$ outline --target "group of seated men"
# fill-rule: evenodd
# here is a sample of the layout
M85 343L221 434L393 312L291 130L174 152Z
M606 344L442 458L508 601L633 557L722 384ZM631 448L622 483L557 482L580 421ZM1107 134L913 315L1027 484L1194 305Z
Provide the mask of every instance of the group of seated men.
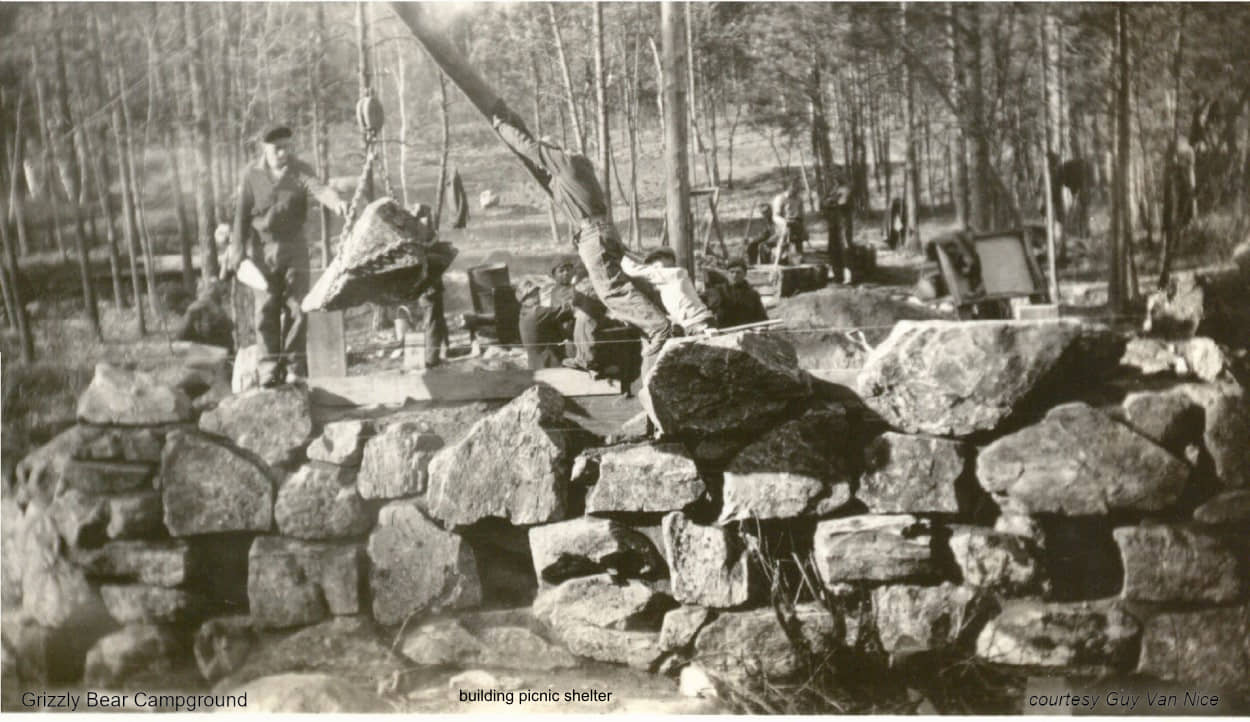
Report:
M542 283L526 280L519 284L517 293L520 304L519 329L531 369L561 366L612 375L612 354L602 347L604 332L622 325L608 316L607 309L594 293L576 256L563 256L550 268L550 283ZM747 263L738 258L727 265L728 279L712 269L706 272L704 294L700 294L688 272L678 265L673 250L666 247L652 251L638 260L627 255L622 260L622 268L640 290L658 302L683 335L699 335L718 328L725 328L767 320L767 315L759 295L746 280Z

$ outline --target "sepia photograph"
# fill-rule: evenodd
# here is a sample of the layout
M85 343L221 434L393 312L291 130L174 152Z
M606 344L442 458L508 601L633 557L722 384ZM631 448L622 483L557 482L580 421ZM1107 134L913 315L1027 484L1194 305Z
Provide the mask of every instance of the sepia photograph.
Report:
M3 713L214 713L1228 716L1250 713L1250 4L1162 2L0 2L0 625Z

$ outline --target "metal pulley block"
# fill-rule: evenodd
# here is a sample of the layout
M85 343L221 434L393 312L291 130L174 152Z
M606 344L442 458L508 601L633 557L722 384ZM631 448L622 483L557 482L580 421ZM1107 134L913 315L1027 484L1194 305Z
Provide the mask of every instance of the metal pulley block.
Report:
M356 119L362 133L372 135L380 133L384 123L384 111L380 102L374 95L370 94L361 98L356 105Z

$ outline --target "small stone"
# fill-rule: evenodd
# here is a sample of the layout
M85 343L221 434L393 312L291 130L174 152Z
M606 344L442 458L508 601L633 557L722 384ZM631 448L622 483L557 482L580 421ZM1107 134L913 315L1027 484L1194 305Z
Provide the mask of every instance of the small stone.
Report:
M445 531L426 518L418 506L409 500L388 503L379 511L377 524L368 541L367 550L370 562L370 588L372 592L374 617L382 624L398 624L413 613L432 610L471 607L481 600L481 587L474 553L462 537Z
M513 669L543 670L568 669L579 665L569 652L546 641L532 631L522 627L501 626L484 629L478 635L482 650L478 663L484 666Z
M483 645L456 620L442 620L435 622L424 624L406 633L400 647L401 654L416 664L426 666L468 666L476 664L483 654Z
M1039 548L1029 537L999 532L981 527L960 525L951 527L951 535L948 542L954 559L961 571L964 585L980 589L988 589L1008 596L1040 593L1046 589Z
M346 420L326 424L321 435L315 438L306 449L307 459L344 466L355 467L361 464L364 445L373 431L371 423L363 420Z
M169 436L165 447L161 473L162 500L166 526L173 535L180 536L231 531L268 531L272 524L273 491L271 482L265 471L233 450L197 433L177 431Z
M207 607L206 600L197 594L182 589L170 588L139 584L125 585L101 585L99 590L110 615L120 624L178 624L194 621L204 614Z
M143 462L155 464L160 462L165 433L149 428L101 428L99 436L83 442L74 450L74 457L82 460Z
M279 489L274 509L275 522L281 534L304 539L331 539L364 535L373 524L355 485L355 472L349 468L320 464L308 464L301 467L283 483Z
M119 689L140 679L158 679L168 674L169 670L177 665L183 650L174 633L167 628L151 625L131 625L98 640L86 655L84 684L90 688Z
M1227 602L1240 598L1244 592L1245 586L1238 571L1237 554L1214 537L1181 527L1166 525L1115 528L1113 535L1119 546L1125 574L1122 596L1125 600L1159 602Z
M637 580L628 580L618 583L605 574L571 579L539 593L533 604L534 615L554 630L572 623L584 624L607 629L627 629L650 628L658 630L663 613L674 605L669 597L652 586Z
M258 628L281 628L309 624L320 621L331 615L349 615L361 612L363 603L360 593L364 572L360 545L351 543L308 542L273 536L262 536L255 539L248 554L248 590L249 608L253 622Z
M754 577L747 553L728 530L718 527L696 525L680 512L672 512L664 518L663 527L666 555L669 564L673 596L680 602L716 608L730 608L743 605L751 600Z
M813 556L817 571L828 588L839 582L866 581L898 581L935 577L939 572L933 556L931 534L925 525L910 515L863 515L817 523L813 546Z
M875 588L871 594L876 625L883 649L890 654L909 653L941 649L955 644L973 615L974 591L966 587L945 583L935 587L904 585L892 585Z
M120 462L72 460L66 463L62 475L61 484L63 488L76 490L92 494L115 494L144 489L151 489L155 468L152 464L137 462Z
M665 563L649 539L643 534L613 520L589 517L581 517L568 521L533 527L529 530L530 548L536 574L544 582L553 584L575 576L586 576L608 571L619 576L654 576L665 571Z
M957 513L959 509L955 491L956 480L964 473L963 445L957 441L927 436L917 436L887 432L871 441L864 451L865 469L856 495L873 513Z
M1021 600L1006 603L999 615L991 619L978 635L976 646L977 656L986 661L999 664L1050 667L1112 666L1123 667L1132 664L1141 627L1139 623L1114 603L1096 602L1048 603L1032 600Z
M206 681L214 682L240 669L259 640L248 615L234 615L206 620L198 629L193 642L193 653L201 674Z
M700 498L707 491L693 460L688 454L682 444L664 443L607 449L600 455L598 479L587 498L586 506L588 513L619 512L662 512L682 509Z
M1168 508L1177 500L1189 476L1190 467L1155 444L1085 404L1073 403L1054 407L1041 422L995 441L981 451L977 460L977 478L983 487L998 498L1007 497L1028 513L1059 513L1073 516L1105 514L1115 510L1157 511Z
M1140 660L1136 671L1162 679L1189 682L1204 689L1226 689L1246 696L1250 692L1250 605L1191 612L1167 613L1156 616L1146 623L1142 638Z
M767 608L747 611L722 613L700 631L695 641L694 661L719 675L736 680L757 678L761 675L772 680L790 677L801 671L801 660L798 652L778 620L775 610ZM833 618L819 603L797 604L793 613L800 632L814 654L821 656L830 652L839 643L853 645L853 639L838 639Z
M156 586L173 587L191 580L194 576L190 546L183 541L169 540L165 541L111 541L97 549L73 551L70 556L73 562L84 569L91 576L123 579Z
M81 421L92 424L127 426L148 426L186 422L193 419L190 399L180 390L159 384L147 374L122 370L104 362L98 362L91 383L78 400L77 415Z
M429 464L434 455L444 445L443 438L425 431L425 425L418 422L403 422L391 425L368 440L363 449L360 473L357 478L357 487L361 496L366 499L395 499L424 493L427 486Z
M228 437L239 447L255 454L268 465L277 466L294 460L297 452L306 446L312 435L311 409L308 390L304 386L286 385L268 389L256 389L226 398L214 409L204 413L200 418L199 427L203 431Z
M658 632L608 629L589 624L573 622L561 625L554 630L556 637L575 655L610 663L623 664L634 669L650 671L656 666L663 654L658 643Z
M1250 490L1239 490L1222 493L1214 497L1199 507L1194 512L1194 519L1198 522L1211 525L1228 524L1238 524L1250 521Z
M711 618L711 610L698 606L686 605L669 611L665 616L661 627L659 643L662 650L668 652L684 649L692 643L701 629Z

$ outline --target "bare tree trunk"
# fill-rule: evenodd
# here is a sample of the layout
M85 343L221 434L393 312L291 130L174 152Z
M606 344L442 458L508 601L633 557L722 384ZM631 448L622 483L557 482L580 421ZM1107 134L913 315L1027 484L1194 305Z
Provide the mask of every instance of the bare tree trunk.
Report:
M142 174L135 173L133 148L128 162L134 179L138 204L137 209L141 232L142 249L145 261L144 268L149 305L154 318L159 318L159 314L155 276L155 262L150 230L147 223L145 202L143 198L146 181L147 154L150 143L150 132L153 124L155 107L154 95L159 79L159 67L156 63L155 41L156 11L157 6L153 5L153 26L148 38L149 78L148 83L147 116L144 128L143 145L140 153ZM132 138L127 118L127 137Z
M601 181L608 218L612 219L611 180L611 152L609 136L610 130L606 81L607 72L604 54L603 3L594 3L592 9L596 104L598 116L598 144Z
M971 100L969 107L972 119L973 150L974 162L970 182L970 213L973 227L979 231L991 230L994 224L993 207L990 190L991 164L990 140L988 134L983 72L983 45L986 36L984 19L985 7L980 5L970 5L972 36L968 41L972 47L971 70Z
M543 128L541 108L541 84L537 54L531 51L530 57L531 65L531 70L534 87L532 98L535 130L536 136L542 138ZM545 205L549 222L553 244L559 248L561 242L558 224L554 208L554 202L549 196Z
M954 181L952 195L957 224L961 228L966 229L969 225L969 186L966 137L964 129L967 125L958 116L955 131L955 146L952 152L955 159ZM948 19L948 31L951 47L951 68L952 86L951 95L958 108L966 108L966 86L964 40L961 34L957 6L948 2L946 8Z
M1171 69L1172 77L1171 101L1172 113L1169 145L1165 162L1163 214L1162 222L1163 244L1159 284L1162 288L1169 281L1171 264L1179 242L1179 218L1183 215L1178 205L1182 199L1177 186L1178 174L1182 169L1178 162L1181 127L1180 110L1182 86L1181 76L1184 45L1184 31L1186 16L1186 5L1178 4L1173 60Z
M693 246L691 236L688 161L686 130L686 80L683 65L685 53L682 47L685 37L682 18L674 3L667 0L661 4L661 27L662 31L665 108L667 113L665 142L666 162L666 205L669 236L677 257L678 265L695 276Z
M322 96L324 79L322 62L325 56L325 27L324 4L315 2L314 19L315 32L311 50L313 56L309 59L310 71L310 92L313 114L314 156L319 179L324 183L329 181L328 154L328 133ZM320 235L323 268L330 264L332 253L330 238L330 210L319 203Z
M631 242L634 248L641 248L641 217L639 205L638 178L638 141L639 99L638 89L639 81L639 59L638 6L634 5L635 17L634 29L631 35L633 45L632 62L625 62L627 84L623 90L630 164L630 182Z
M9 208L2 208L4 201L0 197L0 239L3 243L3 249L7 266L4 270L9 280L8 286L12 299L19 335L20 355L23 363L29 364L35 361L33 330L21 293L21 274L15 247L8 235ZM22 166L23 139L22 116L25 94L19 94L16 112L16 126L9 169L9 179L10 183L9 196L12 201L18 234L24 234L25 222L23 206L23 200L18 191L19 181L19 170Z
M905 246L911 253L919 254L921 250L918 226L918 206L920 198L920 173L918 158L918 148L919 142L915 106L915 85L913 75L904 59L900 68L903 74L904 110L906 130L906 145L904 179L905 212L907 235ZM900 34L905 45L908 41L907 3L903 1L900 5Z
M395 83L399 118L399 176L402 204L406 209L409 205L409 199L407 173L408 143L408 122L406 108L406 65L404 55L401 51L399 46L396 46L394 62L396 67Z
M649 37L648 42L652 53L657 89L664 88L664 79L662 65L661 54L657 46L653 37ZM664 110L664 92L656 92L657 116L659 118L661 135L667 138L666 121L667 116Z
M93 133L84 135L91 167L93 185L106 227L106 236L115 307L120 312L124 307L124 295L121 277L121 262L109 193L110 189L107 155L108 135L107 123L101 120ZM92 68L95 91L102 105L108 94L109 85L105 78L103 57L98 40L98 32L87 32L88 54Z
M194 293L196 289L193 256L193 228L185 208L181 167L179 159L175 128L172 124L166 127L164 134L164 147L169 164L171 175L172 190L178 227L179 248L182 262L182 275L183 285L188 293Z
M200 45L200 33L193 3L188 3L183 6L191 91L193 122L192 131L195 139L196 161L196 200L197 228L201 249L201 274L206 283L211 283L219 274L220 270L214 238L216 204L212 180L213 166L211 159L211 143L208 100L203 61Z
M569 67L559 26L556 16L555 4L549 2L547 6L548 16L561 70L566 99L577 142L578 150L582 155L586 155L586 138L576 101Z
M1128 208L1128 179L1130 146L1128 140L1127 18L1124 5L1116 7L1115 62L1116 98L1115 113L1116 160L1113 187L1113 204L1111 220L1112 247L1108 299L1111 312L1120 313L1126 309L1126 260L1131 214Z

